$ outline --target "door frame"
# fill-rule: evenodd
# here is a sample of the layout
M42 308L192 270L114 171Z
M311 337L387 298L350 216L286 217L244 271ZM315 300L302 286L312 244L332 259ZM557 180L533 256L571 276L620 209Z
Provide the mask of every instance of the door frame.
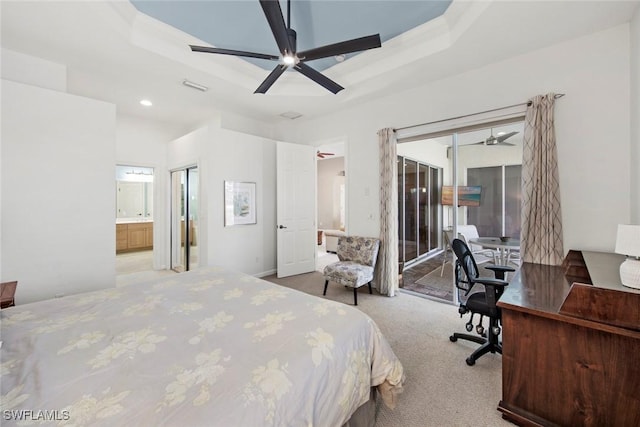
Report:
M197 170L198 174L197 190L196 191L197 197L200 197L201 191L200 169L198 165L193 163L180 167L169 169L169 228L169 269L178 272L184 272L189 271L191 266L190 257L190 246L188 243L191 239L191 233L189 225L190 204L189 201L189 170ZM173 174L179 172L185 172L184 190L186 193L184 199L185 201L184 206L185 228L184 237L185 243L184 247L185 253L183 270L180 270L178 265L174 265L174 245L175 237L174 233L176 233L174 226L174 201ZM198 219L200 217L199 212L197 212ZM198 207L201 205L198 202ZM180 247L180 251L183 249Z

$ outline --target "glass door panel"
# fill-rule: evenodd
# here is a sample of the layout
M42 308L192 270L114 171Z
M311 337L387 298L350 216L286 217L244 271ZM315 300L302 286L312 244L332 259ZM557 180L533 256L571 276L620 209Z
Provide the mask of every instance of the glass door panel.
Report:
M441 211L440 206L440 190L441 186L440 181L440 169L431 167L429 169L430 176L429 195L429 250L439 249L442 245L440 238L442 228L440 214Z
M480 236L502 236L502 203L503 197L502 174L502 166L493 167L471 168L467 169L467 185L472 186L481 186L481 201L480 206L467 208L467 224L471 225L475 225Z
M418 210L417 201L417 193L418 171L417 162L409 160L405 160L404 193L404 224L405 256L405 262L412 260L417 258L417 214Z
M432 251L441 249L443 244L441 235L443 223L442 206L440 200L443 169L399 155L398 160L398 245L400 262L410 262L428 256Z
M418 210L417 218L418 224L418 256L427 253L429 249L429 237L428 233L429 229L429 219L430 217L428 208L429 171L429 166L420 163L418 166L418 188L417 192Z
M178 272L186 271L186 253L184 243L184 233L183 220L185 216L185 195L186 189L185 185L186 179L186 170L171 171L171 269Z
M198 229L198 174L197 167L171 171L171 269L178 272L188 271L198 265L198 240L199 236Z
M519 238L521 228L520 224L521 178L521 165L474 168L468 169L468 184L474 186L482 186L480 207L468 207L467 212L467 223L476 225L480 236L507 236Z
M405 245L404 238L404 223L405 225L404 216L404 158L399 156L398 157L397 162L398 184L398 246L399 262L405 262L405 253L404 249Z
M189 243L188 254L189 270L190 270L198 266L198 238L200 237L198 231L198 202L199 174L197 168L187 169L188 179L188 190L187 194L189 202L187 205L187 213L189 220Z

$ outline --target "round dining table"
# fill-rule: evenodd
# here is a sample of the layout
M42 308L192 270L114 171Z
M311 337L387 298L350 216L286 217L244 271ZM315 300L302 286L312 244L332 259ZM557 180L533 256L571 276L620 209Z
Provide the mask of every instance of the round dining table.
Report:
M520 240L515 238L511 238L503 240L498 237L479 237L469 239L469 243L472 244L481 246L487 249L494 249L498 251L498 255L496 258L496 262L501 265L507 265L509 260L509 255L511 252L520 250Z

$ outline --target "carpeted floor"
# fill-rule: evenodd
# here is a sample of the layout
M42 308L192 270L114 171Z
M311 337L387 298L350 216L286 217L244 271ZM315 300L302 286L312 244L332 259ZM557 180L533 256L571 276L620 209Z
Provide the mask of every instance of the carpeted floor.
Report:
M481 426L492 427L513 425L502 419L496 408L501 396L501 355L488 354L479 359L473 367L466 366L465 359L478 345L466 341L450 342L449 337L453 331L464 332L465 320L460 318L455 306L402 293L392 298L381 296L376 291L370 296L366 287L361 287L358 297L358 308L371 317L378 325L404 366L406 378L405 386L396 409L390 410L378 401L379 406L376 427L400 427ZM353 304L353 292L335 284L329 286L326 297L322 297L324 282L321 273L315 272L281 279L269 275L264 279L314 295L348 304Z

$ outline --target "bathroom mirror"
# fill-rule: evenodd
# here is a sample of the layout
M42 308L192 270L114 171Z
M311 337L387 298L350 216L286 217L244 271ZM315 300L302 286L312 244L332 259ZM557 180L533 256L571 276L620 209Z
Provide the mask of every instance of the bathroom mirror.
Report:
M123 221L128 220L132 221L153 220L153 168L133 166L124 166L118 165L116 168L116 219Z

